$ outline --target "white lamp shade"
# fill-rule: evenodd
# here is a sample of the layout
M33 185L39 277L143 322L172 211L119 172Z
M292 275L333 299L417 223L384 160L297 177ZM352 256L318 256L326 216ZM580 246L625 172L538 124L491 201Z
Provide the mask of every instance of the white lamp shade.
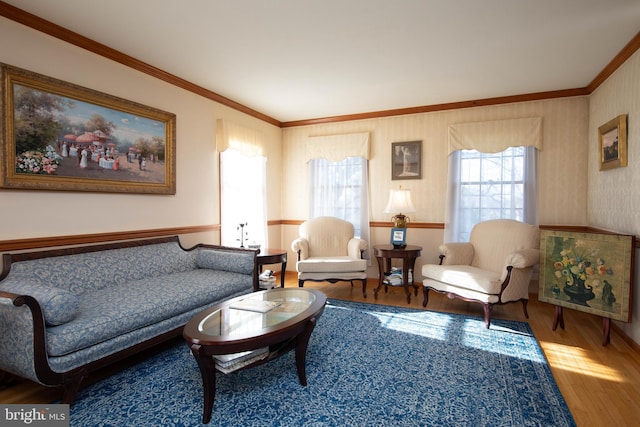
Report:
M401 189L399 190L390 190L390 194L388 203L384 211L386 213L412 213L416 211L411 199L411 194L410 190Z

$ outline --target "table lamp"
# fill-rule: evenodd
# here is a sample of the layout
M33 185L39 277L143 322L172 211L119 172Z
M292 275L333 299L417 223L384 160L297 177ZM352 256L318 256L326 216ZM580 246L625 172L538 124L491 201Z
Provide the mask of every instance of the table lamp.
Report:
M409 222L409 217L404 214L417 212L416 211L411 199L411 194L410 190L400 188L399 190L390 190L389 201L383 213L398 213L391 218L395 228L406 228L406 224Z

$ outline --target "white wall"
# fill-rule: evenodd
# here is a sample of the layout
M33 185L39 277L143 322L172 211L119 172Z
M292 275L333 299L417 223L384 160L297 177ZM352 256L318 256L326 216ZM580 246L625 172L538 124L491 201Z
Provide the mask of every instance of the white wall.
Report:
M277 127L139 72L6 19L0 17L0 40L11 40L11 43L0 43L0 62L15 66L173 113L177 115L176 150L176 166L177 188L175 195L105 194L0 190L0 240L114 232L119 231L211 225L219 224L219 206L218 157L215 148L216 119L225 118L259 130L267 136L268 154L268 182L269 188L268 219L280 219L281 130ZM218 233L203 233L197 239L218 244Z
M594 227L624 234L640 235L640 97L640 51L638 51L590 96L588 185L588 214L589 224ZM628 166L605 171L599 171L599 150L598 127L621 114L628 114ZM633 316L631 323L616 322L633 340L640 343L640 292L635 291L633 301ZM639 262L640 254L636 254L635 283L636 291L640 282Z

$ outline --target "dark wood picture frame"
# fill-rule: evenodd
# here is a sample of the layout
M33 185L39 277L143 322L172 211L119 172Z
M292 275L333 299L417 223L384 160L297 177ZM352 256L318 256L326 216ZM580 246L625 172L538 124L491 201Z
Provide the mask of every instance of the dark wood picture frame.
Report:
M176 194L176 148L175 144L176 118L174 114L5 64L0 64L1 81L0 96L2 100L1 121L3 158L0 164L0 186L6 189L157 194Z
M613 119L598 128L599 137L599 142L600 164L599 170L607 170L615 168L627 166L627 115L623 114Z
M391 155L392 159L392 180L397 180L422 179L422 141L408 141L406 142L398 142L392 143L392 151Z

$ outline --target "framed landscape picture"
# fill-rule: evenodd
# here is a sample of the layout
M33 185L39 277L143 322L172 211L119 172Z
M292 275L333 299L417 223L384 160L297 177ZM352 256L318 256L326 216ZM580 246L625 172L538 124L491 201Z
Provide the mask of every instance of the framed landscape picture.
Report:
M600 170L605 170L627 166L627 114L616 117L599 127L599 136Z
M174 194L176 190L175 163L175 134L176 118L174 114L1 63L2 137L1 186L6 189Z
M633 282L633 269L635 245L635 237L631 235L583 232L570 232L541 230L540 263L539 300L556 305L590 313L615 320L626 322L631 320L631 309Z

